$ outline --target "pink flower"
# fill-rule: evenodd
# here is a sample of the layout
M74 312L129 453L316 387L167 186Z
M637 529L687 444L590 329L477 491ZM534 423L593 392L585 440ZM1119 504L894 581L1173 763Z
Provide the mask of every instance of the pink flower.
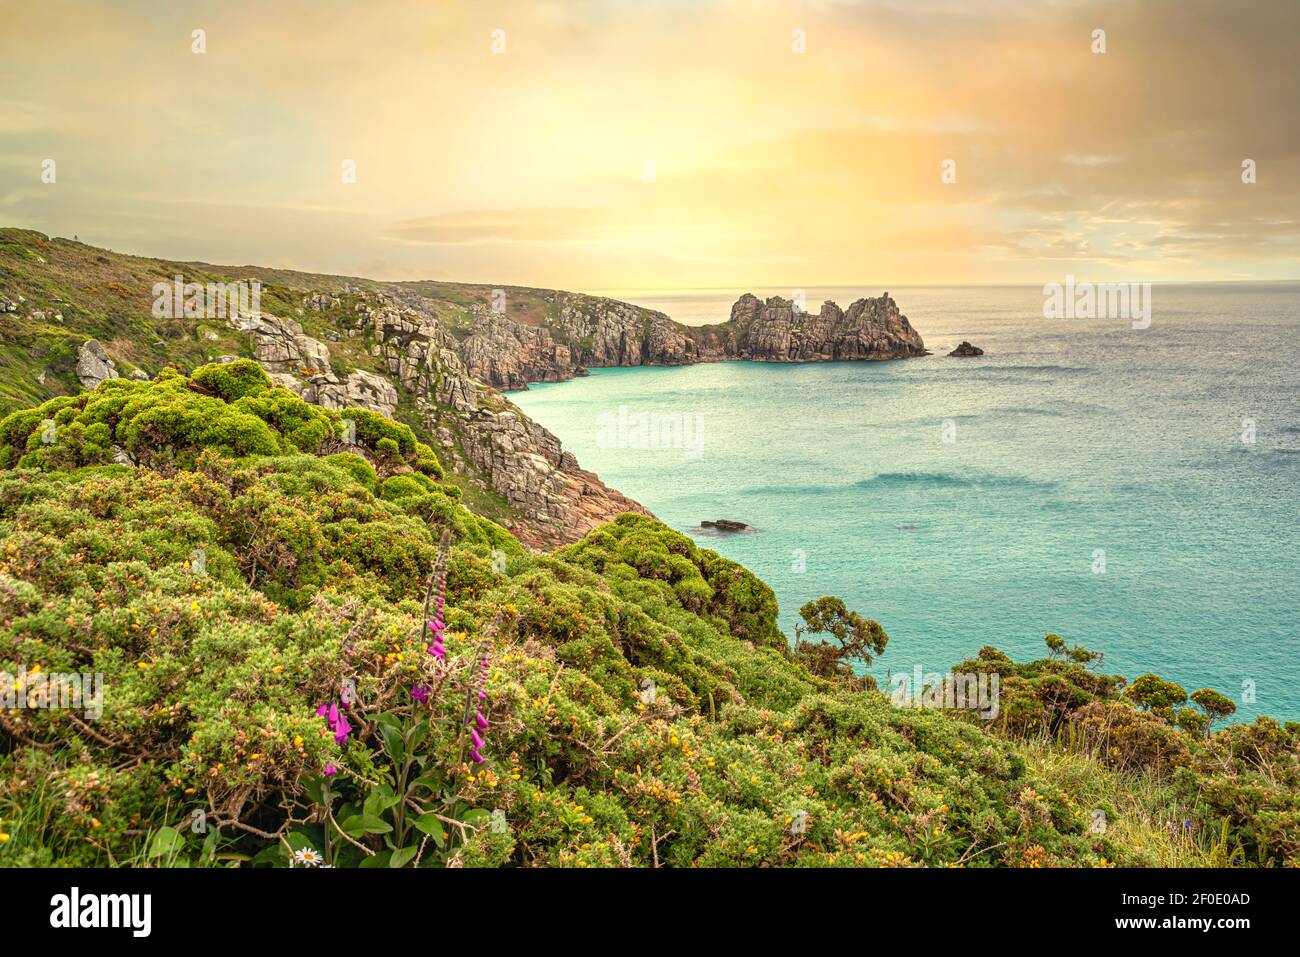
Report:
M319 716L324 717L333 732L337 744L342 745L346 740L353 728L342 713L338 701L325 705L321 705L315 713Z

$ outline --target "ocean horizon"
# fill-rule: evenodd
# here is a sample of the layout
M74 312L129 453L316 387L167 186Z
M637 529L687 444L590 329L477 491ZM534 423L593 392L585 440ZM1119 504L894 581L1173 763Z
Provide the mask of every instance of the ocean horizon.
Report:
M888 290L935 355L899 361L790 364L739 361L696 366L593 369L586 379L536 385L510 396L526 413L556 434L583 465L678 529L759 574L778 594L783 629L792 636L800 605L823 594L837 595L892 636L870 671L883 685L893 673L941 673L992 644L1017 659L1045 656L1048 631L1106 656L1100 670L1134 677L1153 671L1193 689L1215 687L1239 703L1235 720L1300 718L1299 559L1292 534L1300 500L1300 394L1293 351L1300 323L1294 282L1165 284L1153 289L1151 327L1137 330L1125 320L1045 320L1041 286L897 287ZM726 320L735 289L629 298L690 325ZM842 305L887 290L874 287L812 287L802 290L811 312L826 298ZM759 528L753 534L701 534L698 523L723 517ZM986 350L981 358L950 358L945 354L965 339ZM792 298L795 290L752 290Z

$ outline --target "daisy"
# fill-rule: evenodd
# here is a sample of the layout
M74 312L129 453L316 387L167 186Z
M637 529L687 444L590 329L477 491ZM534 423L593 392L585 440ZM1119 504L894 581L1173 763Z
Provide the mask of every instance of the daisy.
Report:
M323 856L313 849L308 847L294 851L293 855L293 859L296 864L309 867L319 866L323 864Z

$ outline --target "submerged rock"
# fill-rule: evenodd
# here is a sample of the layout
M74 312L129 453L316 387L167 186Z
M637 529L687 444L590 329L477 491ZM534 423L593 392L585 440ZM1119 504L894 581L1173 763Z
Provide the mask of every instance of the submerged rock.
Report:
M701 521L701 528L711 528L723 531L741 531L751 528L745 523L729 520L721 519L713 521Z
M975 346L968 341L963 340L953 351L949 353L949 357L972 357L984 355L984 350Z

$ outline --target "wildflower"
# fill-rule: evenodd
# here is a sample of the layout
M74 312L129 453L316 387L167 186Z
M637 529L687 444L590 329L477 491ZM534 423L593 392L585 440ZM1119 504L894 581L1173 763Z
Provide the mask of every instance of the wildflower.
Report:
M293 855L293 859L296 864L310 867L319 866L323 863L323 858L318 852L313 849L308 847L294 851Z
M0 832L0 843L6 843L11 839L11 835L5 832Z
M426 629L432 634L432 640L426 651L440 661L445 661L446 656L445 641L445 619L446 567L449 544L448 536L444 534L440 551L431 577L429 590L426 595L426 616L429 601L436 594L434 601L435 614L432 620L426 619Z
M413 686L410 693L413 700L423 704L427 704L430 690L430 686L423 684L418 684Z
M485 645L480 660L478 695L478 705L472 719L467 720L472 744L470 756L475 763L483 763L484 758L481 752L486 742L481 733L488 730L489 723L484 712L487 697L486 686L489 671L491 646L490 642Z
M327 722L334 733L336 744L343 745L353 728L342 713L338 702L333 702L329 705L322 705L316 710L317 715L326 718Z
M327 762L324 768L324 774L330 778L338 773L338 767L332 762Z

